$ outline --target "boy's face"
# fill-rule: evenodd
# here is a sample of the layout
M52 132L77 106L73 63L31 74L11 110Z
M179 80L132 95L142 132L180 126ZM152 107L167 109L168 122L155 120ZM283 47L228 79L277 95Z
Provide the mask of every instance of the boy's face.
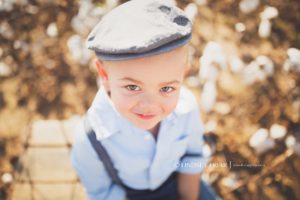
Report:
M139 128L145 129L150 131L156 127L160 121L172 112L176 107L179 97L179 92L184 76L186 69L186 48L182 47L174 50L170 52L154 56L122 61L104 61L106 62L97 61L97 65L98 71L102 79L104 85L107 91L110 91L110 97L116 108L121 115L126 118Z

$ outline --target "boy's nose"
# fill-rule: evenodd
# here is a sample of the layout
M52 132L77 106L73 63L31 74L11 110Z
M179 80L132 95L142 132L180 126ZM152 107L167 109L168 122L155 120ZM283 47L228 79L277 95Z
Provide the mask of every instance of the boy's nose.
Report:
M156 112L157 112L158 108L158 102L156 98L149 95L148 95L144 97L139 101L138 106L139 110L144 113L148 113L153 114Z

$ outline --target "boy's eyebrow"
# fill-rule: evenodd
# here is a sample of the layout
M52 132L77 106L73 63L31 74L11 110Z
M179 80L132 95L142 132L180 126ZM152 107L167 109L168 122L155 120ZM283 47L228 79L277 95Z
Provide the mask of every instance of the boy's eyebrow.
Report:
M136 80L132 78L128 77L123 77L125 78L118 79L124 81L129 81L133 82L137 84L143 85L143 82L142 82L138 80ZM160 85L167 85L174 84L178 84L181 82L177 80L172 80L174 81L171 81L160 83Z
M133 79L134 78L127 77L123 77L125 78L118 79L124 81L129 81L139 84L143 84L141 81Z
M173 81L164 82L159 85L165 85L178 84L181 82L177 80L173 80Z

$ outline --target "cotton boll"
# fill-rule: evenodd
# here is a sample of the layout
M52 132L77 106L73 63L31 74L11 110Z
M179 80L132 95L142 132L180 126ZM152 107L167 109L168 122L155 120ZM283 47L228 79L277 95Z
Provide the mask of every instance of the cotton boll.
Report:
M203 53L203 57L211 63L217 63L221 69L227 68L226 67L226 58L224 54L220 45L216 42L209 42L204 49Z
M201 101L204 111L208 113L209 112L211 111L214 105L216 100L217 92L215 82L209 81L210 82L206 82L204 85L201 97Z
M203 55L199 60L200 69L199 72L199 77L201 81L216 81L217 77L218 77L219 71L226 68L226 58L222 51L221 47L218 43L214 42L209 42L206 46L203 51Z
M215 65L211 65L211 61L207 58L209 57L201 57L200 62L200 68L198 76L199 76L201 82L212 81L216 82L219 72L219 71Z
M259 0L242 0L241 2L240 0L239 6L240 10L244 13L247 14L253 11L259 6L260 2Z
M300 72L300 50L295 48L290 48L287 50L288 60L285 61L284 66L284 70L287 71L293 70L299 72Z
M254 133L250 139L249 143L251 147L254 147L260 144L261 143L263 143L268 137L268 130L266 129L260 128L262 129L260 129Z
M184 10L185 13L188 18L192 21L194 20L198 13L198 9L196 4L195 3L191 3L189 4L188 4Z
M0 77L7 77L11 75L12 74L12 70L11 70L10 66L9 66L5 63L4 62L0 62Z
M13 177L11 173L4 173L1 178L2 178L2 182L6 184L9 183L11 183L13 181Z
M219 177L220 176L219 173L214 173L214 172L212 173L204 173L201 175L201 179L207 183L211 184L215 182Z
M287 50L287 54L291 63L291 64L296 65L300 65L300 50L295 48L290 48Z
M285 141L286 146L293 151L299 155L300 155L300 144L293 135L291 135L287 137Z
M30 14L34 15L38 13L39 12L39 8L40 7L36 6L30 4L27 4L25 8L25 11Z
M186 82L189 87L197 87L201 84L200 83L199 77L195 76L190 76L186 78Z
M9 0L3 0L5 1L1 0L0 3L0 11L4 11L9 12L13 10L13 5L15 3Z
M269 6L265 8L263 12L262 11L260 15L261 19L264 19L269 20L277 17L278 15L278 9L275 7L274 7Z
M214 110L219 113L223 115L224 115L228 114L231 110L231 108L229 104L225 102L217 102L215 105L215 106Z
M257 62L260 67L261 65L262 70L265 72L266 76L270 76L273 75L274 69L274 65L272 60L266 56L259 56L256 58L256 62Z
M77 17L78 16L79 18L83 18L89 15L89 13L92 9L94 5L92 3L90 0L85 0L87 1L80 1L79 9Z
M271 23L268 19L264 19L260 22L259 27L258 33L261 38L268 38L270 36L271 32Z
M56 23L50 23L48 26L46 31L48 36L51 37L57 37L58 35L58 29L56 25Z
M291 135L287 137L285 141L285 143L288 148L292 148L296 143L296 140L294 136L292 135Z
M229 175L223 178L222 181L221 181L223 185L229 188L235 188L238 184L238 178L236 174L232 172L230 173L229 174Z
M245 31L246 29L246 27L244 23L238 22L240 23L236 23L235 25L235 29L237 32L241 32L240 33Z
M119 4L119 0L106 0L106 6L110 9L111 9L115 7Z
M2 36L6 39L12 40L14 38L15 34L10 24L5 21L1 23L0 26L0 35Z
M270 136L274 139L281 139L286 135L287 131L286 127L283 126L278 124L273 124L270 129Z
M67 44L67 45L72 56L74 60L79 61L81 57L81 37L78 35L73 35L68 39Z
M220 45L216 42L211 41L211 42L208 43L204 49L203 54L204 55L210 55L212 53L218 53L216 54L222 53L222 49Z
M257 62L256 61L252 61L249 65L248 64L242 72L242 80L245 85L250 85L258 81L261 81L265 80L266 76L265 74L260 68Z
M16 40L14 42L13 48L16 49L20 49L24 46L22 45L25 45L25 42L24 41Z
M195 0L195 3L200 6L205 5L207 4L207 0Z
M267 129L261 128L252 135L249 141L249 145L259 154L263 153L272 148L275 146L274 140L268 137L269 133Z
M77 35L73 35L68 39L67 44L68 48L71 55L74 60L75 61L83 65L87 64L90 59L92 55L91 51L90 51L86 49L83 41L81 37L82 36Z
M28 0L10 0L13 2L17 5L23 6L28 4Z
M214 132L216 130L217 126L217 122L213 120L211 120L206 123L205 124L205 130L208 132Z
M243 62L238 56L233 57L230 61L230 70L235 73L237 73L241 72L244 67L245 64Z
M249 85L250 85L258 81L263 81L269 76L273 75L274 70L274 66L273 61L269 58L265 56L258 56L257 58L248 65L246 66L242 72L242 75L244 84Z
M74 31L79 34L84 35L84 36L88 34L93 27L97 24L101 16L103 16L106 12L107 11L111 9L111 8L106 7L104 8L95 6L91 1L92 0L86 0L84 1L80 1L78 14L72 18L71 25ZM110 6L112 6L112 1Z

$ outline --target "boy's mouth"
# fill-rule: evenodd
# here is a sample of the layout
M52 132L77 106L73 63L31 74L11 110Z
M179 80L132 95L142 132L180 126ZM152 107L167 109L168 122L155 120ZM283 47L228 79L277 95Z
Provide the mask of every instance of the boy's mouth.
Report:
M156 115L152 114L143 114L135 113L138 117L142 119L147 120L154 118Z

